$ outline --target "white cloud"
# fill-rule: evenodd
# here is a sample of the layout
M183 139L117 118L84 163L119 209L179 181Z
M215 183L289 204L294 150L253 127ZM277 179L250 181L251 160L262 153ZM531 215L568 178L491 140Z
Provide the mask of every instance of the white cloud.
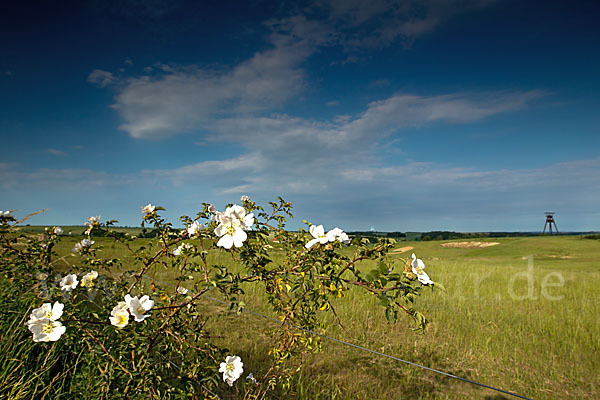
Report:
M88 82L96 85L99 87L105 87L115 82L115 76L110 72L98 69L94 69L88 76Z
M126 122L120 127L135 138L157 139L198 129L208 121L232 113L246 113L259 110L280 104L299 91L303 84L303 72L295 68L296 62L290 59L289 49L274 49L257 55L250 60L225 73L212 72L192 67L183 68L156 78L144 77L129 80L127 85L117 96L114 107Z
M65 152L57 149L49 148L45 150L47 151L46 152L55 156L65 156L68 154Z
M207 179L213 179L219 191L227 190L230 186L250 183L255 175L263 169L264 165L263 160L256 154L249 154L230 159L205 161L173 169L159 170L145 170L140 172L146 181L149 178L153 180L166 181L176 186L180 186L206 183Z
M477 121L495 115L525 108L531 102L546 95L544 91L533 90L524 92L492 92L473 94L461 93L433 96L424 96L397 94L387 99L370 103L366 111L346 127L348 131L360 135L367 131L375 131L380 130L386 132L408 126L421 126L437 122L466 123Z
M282 107L288 99L298 94L305 87L305 74L301 67L302 63L322 44L328 41L330 33L322 24L298 16L288 19L268 22L273 32L269 38L271 48L257 52L249 59L231 68L217 69L201 68L193 65L179 67L166 65L154 66L163 72L153 76L148 75L127 80L116 98L114 107L126 122L120 127L135 138L158 139L173 135L197 130L214 120L233 115L242 115Z

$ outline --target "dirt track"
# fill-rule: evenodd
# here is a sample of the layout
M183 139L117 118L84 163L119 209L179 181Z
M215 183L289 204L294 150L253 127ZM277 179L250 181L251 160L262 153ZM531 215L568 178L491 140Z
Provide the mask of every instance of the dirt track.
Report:
M467 242L450 242L441 244L442 247L451 248L483 248L492 246L501 244L497 242L483 242L473 241L469 241Z
M411 246L408 246L404 247L391 250L390 253L392 253L396 254L405 252L413 249L413 247Z

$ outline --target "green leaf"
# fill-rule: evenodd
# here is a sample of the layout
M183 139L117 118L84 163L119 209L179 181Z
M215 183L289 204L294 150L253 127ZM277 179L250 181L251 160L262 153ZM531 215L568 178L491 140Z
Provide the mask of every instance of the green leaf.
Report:
M397 318L397 311L394 309L390 307L386 309L386 313L385 313L387 321L391 323L392 323L396 322Z
M372 282L378 278L380 274L378 270L376 269L374 269L368 272L365 278L368 282Z
M381 306L388 307L389 305L389 301L388 297L384 294L380 294L378 297L379 301L379 303Z

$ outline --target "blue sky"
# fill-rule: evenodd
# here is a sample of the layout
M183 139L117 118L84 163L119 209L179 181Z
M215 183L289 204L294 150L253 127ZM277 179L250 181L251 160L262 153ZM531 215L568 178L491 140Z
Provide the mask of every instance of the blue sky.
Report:
M555 211L559 230L600 230L600 51L600 7L593 1L425 0L416 1L354 0L211 2L151 0L20 2L4 9L0 19L0 131L3 157L0 161L0 209L18 209L20 215L49 207L31 223L46 224L81 224L90 214L117 219L124 225L139 225L140 207L148 203L163 205L169 218L195 214L206 201L221 207L245 194L261 204L280 195L293 203L296 217L290 227L299 227L302 219L348 230L424 231L429 230L489 231L529 231L542 229L545 211Z

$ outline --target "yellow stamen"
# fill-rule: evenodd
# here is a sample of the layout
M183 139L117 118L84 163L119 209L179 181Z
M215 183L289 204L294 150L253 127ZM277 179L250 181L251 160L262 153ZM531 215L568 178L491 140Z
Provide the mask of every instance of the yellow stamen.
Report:
M49 333L53 332L54 328L54 324L53 326L52 322L50 322L48 323L43 325L42 330L43 333Z
M127 320L128 319L128 315L127 317L123 314L118 314L117 317L117 323L120 325L124 324Z

